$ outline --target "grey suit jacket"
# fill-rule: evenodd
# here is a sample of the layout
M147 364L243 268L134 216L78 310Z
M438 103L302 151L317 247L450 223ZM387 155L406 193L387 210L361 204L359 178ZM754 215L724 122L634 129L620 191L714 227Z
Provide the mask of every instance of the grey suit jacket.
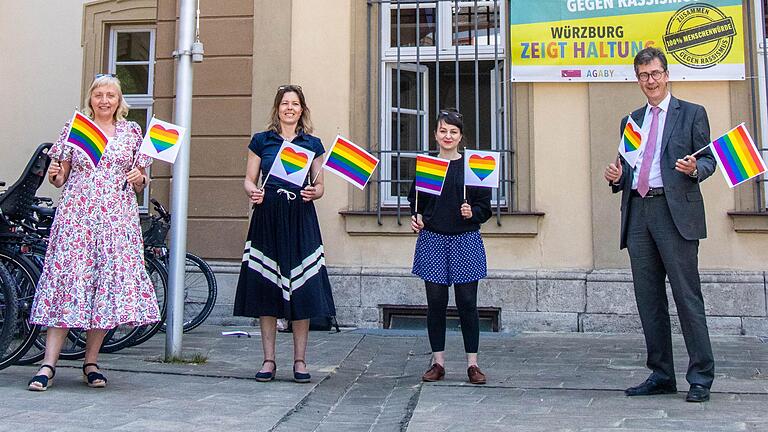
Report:
M716 168L716 161L709 148L696 156L697 160L698 178L693 178L675 170L675 161L691 154L710 144L710 129L705 107L678 99L672 96L669 105L661 142L661 173L666 198L674 223L682 237L688 240L698 240L707 236L703 198L698 184L713 174ZM634 169L621 159L623 173L617 185L612 185L613 193L622 191L621 208L621 234L620 245L622 249L627 247L627 225L630 203L630 196ZM643 124L646 107L644 106L631 113L633 120L639 125ZM622 134L627 121L626 116L621 123L620 133Z

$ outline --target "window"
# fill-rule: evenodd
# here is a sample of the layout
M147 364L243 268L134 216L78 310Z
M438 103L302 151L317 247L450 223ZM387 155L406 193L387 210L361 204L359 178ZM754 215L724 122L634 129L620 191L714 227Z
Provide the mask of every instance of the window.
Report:
M127 119L138 123L144 132L152 116L155 51L155 30L150 28L124 27L112 27L110 31L108 58L108 73L115 73L120 80L124 96L130 108ZM145 188L142 195L138 197L140 206L144 211L149 198L149 188Z
M381 178L378 206L397 207L407 205L406 197L415 172L416 154L437 151L432 134L435 127L435 115L441 108L456 107L465 116L464 144L467 148L486 149L503 152L502 182L500 188L494 190L494 201L499 209L509 207L512 180L511 163L512 150L508 139L505 108L506 90L504 83L504 34L501 23L505 22L501 1L443 1L394 0L381 3L380 99L381 125Z

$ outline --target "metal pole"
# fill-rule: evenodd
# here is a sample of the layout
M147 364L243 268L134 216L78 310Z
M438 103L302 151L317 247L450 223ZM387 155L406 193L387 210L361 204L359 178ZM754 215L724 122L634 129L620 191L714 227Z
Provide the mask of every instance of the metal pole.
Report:
M175 123L187 129L186 146L182 146L173 167L170 242L169 281L167 326L165 355L167 360L173 357L182 357L182 344L184 301L184 288L186 253L189 167L192 103L192 85L193 79L192 56L192 46L195 36L196 0L180 0L178 43L175 55L177 59L176 88L176 96L174 116Z

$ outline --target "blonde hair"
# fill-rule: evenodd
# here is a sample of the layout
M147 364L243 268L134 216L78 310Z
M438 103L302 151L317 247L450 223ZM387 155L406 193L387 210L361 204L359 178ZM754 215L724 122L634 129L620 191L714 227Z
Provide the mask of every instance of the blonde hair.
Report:
M298 96L302 110L302 112L297 124L296 133L305 133L310 134L314 131L310 117L310 110L306 103L305 97L301 87L297 85L283 85L278 88L270 114L269 121L267 125L267 129L280 134L281 130L279 116L279 107L285 93L293 92Z
M90 100L91 100L91 96L95 89L104 86L114 86L117 90L119 98L119 103L113 117L115 121L120 121L125 119L129 111L129 106L124 99L119 79L116 77L108 75L101 76L97 76L92 83L87 93L84 101L82 110L84 114L93 119L94 115Z

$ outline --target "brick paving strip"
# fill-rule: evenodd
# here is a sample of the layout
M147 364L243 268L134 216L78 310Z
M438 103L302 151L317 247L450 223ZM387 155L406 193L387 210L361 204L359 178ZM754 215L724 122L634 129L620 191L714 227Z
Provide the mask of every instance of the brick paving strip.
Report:
M25 385L35 368L16 366L0 371L0 431L208 431L249 430L280 431L439 431L444 430L626 432L659 431L768 431L768 345L759 338L730 336L712 337L718 371L710 404L684 403L686 354L681 337L674 338L679 394L641 398L625 398L621 390L646 378L642 336L618 334L482 334L479 363L490 379L486 387L466 384L466 371L460 334L448 333L446 381L422 385L419 378L429 364L429 348L424 332L345 331L339 334L312 332L308 352L313 384L301 385L291 382L292 343L290 334L278 335L278 378L272 383L258 383L251 379L261 363L260 337L235 339L218 335L226 327L204 327L184 337L185 351L209 357L204 365L164 364L155 360L163 352L164 340L161 336L141 346L104 356L100 361L111 383L103 392L87 388L80 380L79 362L61 362L53 387L43 395L26 391Z

